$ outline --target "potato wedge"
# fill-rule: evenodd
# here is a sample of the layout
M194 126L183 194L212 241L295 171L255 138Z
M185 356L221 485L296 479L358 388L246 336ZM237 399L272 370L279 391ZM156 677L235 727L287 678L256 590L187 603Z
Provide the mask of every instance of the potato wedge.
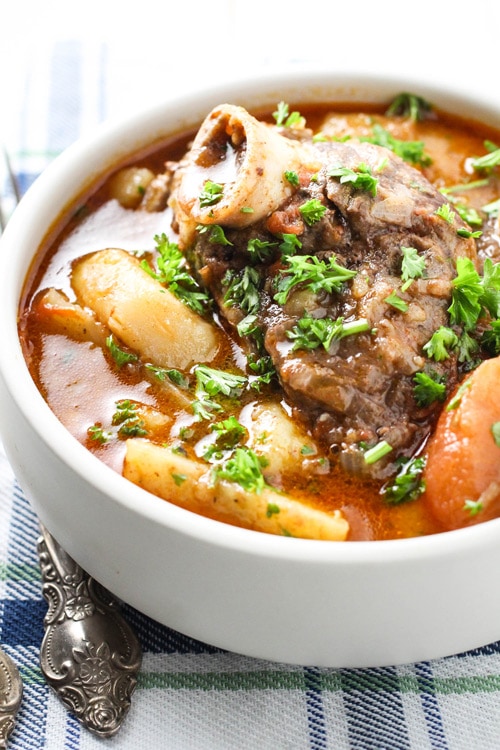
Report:
M273 534L312 539L345 541L349 530L348 523L339 510L329 513L311 507L290 496L266 487L259 493L247 491L237 483L226 481L212 481L211 470L204 464L174 452L168 447L160 446L141 438L127 439L123 473L126 478L150 492L162 498L191 511L225 522L251 529Z
M150 362L162 367L185 369L199 362L211 362L219 348L219 336L216 328L191 310L141 268L139 261L124 250L111 248L87 255L73 268L72 285L80 304L93 310L97 318L111 330L126 345L137 352L143 361Z

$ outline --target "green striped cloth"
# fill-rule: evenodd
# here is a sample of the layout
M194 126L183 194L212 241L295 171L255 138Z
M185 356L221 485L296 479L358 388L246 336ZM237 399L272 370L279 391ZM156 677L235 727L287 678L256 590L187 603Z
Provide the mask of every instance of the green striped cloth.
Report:
M9 746L14 750L100 750L108 746L114 750L367 750L495 750L500 747L500 644L492 644L472 652L429 662L394 667L350 670L292 666L248 658L200 643L156 623L126 605L123 612L141 640L144 658L131 709L120 732L110 740L100 740L87 733L46 686L37 661L47 606L42 596L36 552L37 521L0 447L0 642L21 669L25 688L22 706ZM49 46L41 34L38 47L16 57L20 64L12 66L12 106L5 137L23 192L56 154L109 116L121 113L127 75L147 77L148 65L158 64L163 55L153 55L147 45L164 45L167 62L169 33L161 28L125 56L122 48L94 38L64 38ZM178 68L168 79L169 89L185 85ZM83 10L74 6L75 28Z

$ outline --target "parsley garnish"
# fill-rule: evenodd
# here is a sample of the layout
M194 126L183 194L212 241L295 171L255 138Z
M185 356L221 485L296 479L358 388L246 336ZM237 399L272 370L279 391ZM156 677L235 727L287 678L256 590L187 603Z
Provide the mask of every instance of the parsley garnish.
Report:
M493 144L489 144L486 141L485 145L490 152L480 157L477 157L471 160L471 165L475 170L480 171L484 170L489 171L500 165L500 148L496 148Z
M286 102L282 101L277 104L277 110L273 114L276 124L283 127L291 127L305 122L305 120L298 111L292 111L290 114L289 106Z
M114 340L113 336L109 335L106 339L106 346L110 353L116 365L120 368L126 364L137 362L139 358L134 353L127 352L119 347Z
M483 286L478 273L473 263L469 258L463 257L458 257L456 263L457 275L452 281L452 302L448 310L452 324L463 325L466 330L471 330L475 325L481 313L482 307L480 302L483 292Z
M226 480L237 483L246 490L250 492L260 493L264 488L266 483L261 469L267 465L267 460L263 457L258 455L246 446L239 446L235 450L231 458L218 466L214 467L213 474L214 479L219 480Z
M330 256L327 261L319 260L317 256L303 255L296 255L285 258L289 266L280 270L276 282L278 291L274 298L280 305L285 304L292 289L298 285L303 285L315 293L323 291L328 293L340 291L343 283L356 275L356 271L350 270L337 264L334 256Z
M294 187L298 187L299 185L299 177L297 171L288 170L284 172L284 176L287 181Z
M140 416L138 404L127 399L116 402L116 410L112 417L112 425L119 425L118 434L123 437L133 437L146 435L147 431L144 427L144 422Z
M216 433L216 439L208 448L203 455L205 460L217 459L221 459L224 451L232 450L240 441L242 436L246 434L246 428L240 424L236 417L232 416L224 420L215 423L210 426L211 431Z
M425 457L417 457L410 459L403 458L398 460L400 468L392 483L386 485L383 491L383 495L386 502L390 504L399 504L403 502L415 500L425 491L425 483L422 477L426 461Z
M326 207L317 199L312 199L301 205L298 209L306 224L310 226L319 221L323 216L326 211Z
M259 284L260 280L259 275L256 269L250 266L246 266L242 272L237 272L231 269L227 271L222 280L222 284L227 287L224 297L224 302L228 307L238 306L244 311L248 313L256 313L259 306Z
M113 437L113 433L104 430L101 425L95 424L87 428L87 434L90 439L101 444L103 444L107 442Z
M413 279L422 277L425 269L426 263L424 258L418 254L417 248L402 246L401 249L403 256L401 268L401 277L404 282L402 289L402 291L406 291Z
M194 371L196 377L197 387L197 394L206 395L212 397L220 394L231 398L235 398L239 396L246 385L247 381L247 377L199 364L195 366Z
M173 294L194 311L200 314L204 313L210 303L210 297L201 288L194 278L186 269L186 259L176 243L169 240L165 233L155 236L156 248L158 255L156 262L157 270L153 270L145 259L141 263L142 268L151 276L168 287Z
M432 105L422 97L410 93L404 92L396 97L386 111L386 116L399 116L408 118L414 121L421 121L427 118L432 109Z
M199 200L200 207L208 207L217 204L223 197L224 186L219 183L215 183L209 180L207 180L204 184L202 192L200 193Z
M370 465L378 461L394 449L392 447L387 441L383 440L374 446L365 450L364 455L364 459L365 463Z
M434 213L441 218L445 220L448 224L453 224L455 220L455 212L449 203L444 203L437 208Z
M428 166L432 163L432 159L428 155L424 153L425 144L421 141L408 141L396 139L390 132L383 128L380 124L376 123L373 127L373 136L360 139L365 141L387 148L407 162L414 165Z
M252 259L253 262L259 263L267 260L273 255L273 249L278 243L265 240L260 240L259 238L255 238L248 241L247 250Z
M385 302L401 312L406 312L409 306L407 302L404 300L393 290L384 300Z
M333 168L328 171L328 176L334 177L338 177L341 184L350 183L354 189L362 190L371 193L374 197L377 191L378 179L373 176L370 167L364 163L361 163L353 169L346 167L339 166Z
M283 233L281 236L282 241L279 246L282 256L295 255L296 251L301 249L302 243L297 235L289 233Z
M314 318L310 314L306 314L298 320L291 330L287 330L286 334L288 338L294 341L292 351L300 349L314 349L322 345L326 351L329 351L333 341L339 340L347 336L363 332L370 331L371 327L366 319L361 319L350 321L345 324L343 316L336 319L328 318Z
M151 364L146 364L145 366L147 370L151 371L158 380L163 381L167 378L173 383L178 386L185 389L189 386L189 379L178 370L174 369L168 369L155 366Z
M441 376L434 372L426 372L422 371L416 373L413 378L415 385L413 391L415 400L419 407L426 407L437 401L444 401L446 394L446 386Z
M444 326L440 326L433 334L427 343L423 347L423 349L429 357L434 359L436 361L442 361L446 359L450 356L449 350L455 349L459 343L459 339L456 333L451 328Z
M196 228L199 234L208 234L208 239L211 244L220 244L226 246L232 246L232 243L226 237L223 228L219 225L216 224L212 225L203 225L199 224Z
M484 508L483 503L479 500L475 501L468 499L464 502L463 510L469 512L470 516L475 516L481 512Z

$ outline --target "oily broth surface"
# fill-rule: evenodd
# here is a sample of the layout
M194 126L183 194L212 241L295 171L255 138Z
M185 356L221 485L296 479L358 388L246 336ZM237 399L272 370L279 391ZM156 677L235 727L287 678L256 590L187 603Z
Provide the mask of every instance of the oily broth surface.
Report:
M143 368L129 364L118 369L100 347L53 332L34 312L37 298L49 287L55 287L74 300L69 279L72 262L81 255L108 247L119 247L131 251L154 252L154 235L164 232L175 242L170 209L150 214L123 208L109 197L109 175L81 198L78 206L61 217L40 249L26 285L20 313L20 338L32 377L54 413L76 438L116 471L121 473L125 448L124 441L114 440L104 444L89 439L88 428L94 424L110 424L118 400L128 399L146 404L170 415L173 419L167 426L159 427L151 439L162 444L177 438L183 426L189 423L189 411L181 409L162 385L144 377ZM335 457L331 457L331 471L306 478L293 472L282 478L282 488L307 503L326 510L341 509L350 524L349 540L390 539L430 534L442 530L418 501L389 507L381 498L379 485L346 474L335 466ZM369 135L375 118L397 138L423 141L434 162L421 170L438 187L470 179L465 158L483 153L485 139L495 135L480 129L474 124L461 122L439 113L431 121L415 122L387 120L379 111L360 106L356 111L326 105L314 109L297 107L306 118L308 127L339 137L350 134ZM155 173L162 171L165 160L179 160L193 133L159 144L154 150L130 158L127 163L150 167ZM245 357L237 342L233 341L217 319L216 324L222 329L224 342L217 359L209 365L223 370L242 366ZM497 198L490 187L474 191L470 206L478 207ZM239 418L243 404L225 404L224 418L232 414ZM243 396L247 403L270 396L253 392ZM195 456L196 440L194 436L184 448ZM283 401L283 393L277 392L270 397ZM190 425L195 432L202 428Z

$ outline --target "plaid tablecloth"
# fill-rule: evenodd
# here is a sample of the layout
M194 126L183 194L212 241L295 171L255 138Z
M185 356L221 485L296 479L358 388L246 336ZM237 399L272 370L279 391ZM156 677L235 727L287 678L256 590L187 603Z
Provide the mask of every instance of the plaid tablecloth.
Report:
M345 669L303 668L253 659L218 650L162 626L124 604L124 613L140 638L144 657L132 708L119 734L108 740L97 739L84 730L64 708L44 682L38 661L46 604L42 596L36 549L37 520L15 479L0 444L0 642L21 669L25 695L10 746L14 749L87 750L108 746L119 750L303 750L494 750L500 747L500 642L471 652L424 663L375 669ZM182 90L202 71L209 86L219 65L236 69L235 44L227 51L220 48L220 34L240 27L246 5L227 1L202 11L207 15L193 28L187 14L171 8L169 17L153 26L133 17L127 33L120 32L106 3L88 2L84 13L71 3L36 3L18 0L10 25L0 28L2 93L8 96L9 108L3 107L1 126L23 191L61 150L102 121L172 90ZM255 45L248 43L239 63L241 69L280 62L286 40L288 55L305 53L303 47L292 45L268 9L267 39L276 38L276 44L263 45L257 58ZM487 42L500 21L497 3L479 2L471 12ZM463 58L455 74L464 76L464 85L473 80ZM349 46L353 54L367 44L367 33ZM369 36L375 48L385 27L383 12L379 34ZM176 53L184 58L186 65L169 66ZM327 39L335 40L333 17L332 34L321 37L323 55ZM172 47L172 12L178 45ZM344 55L337 57L337 67L349 66ZM141 3L142 13L150 11L154 3ZM120 6L125 14L136 10L135 6ZM202 7L194 3L193 18ZM421 16L424 27L433 19ZM381 61L390 70L390 57ZM96 24L89 27L89 12Z

